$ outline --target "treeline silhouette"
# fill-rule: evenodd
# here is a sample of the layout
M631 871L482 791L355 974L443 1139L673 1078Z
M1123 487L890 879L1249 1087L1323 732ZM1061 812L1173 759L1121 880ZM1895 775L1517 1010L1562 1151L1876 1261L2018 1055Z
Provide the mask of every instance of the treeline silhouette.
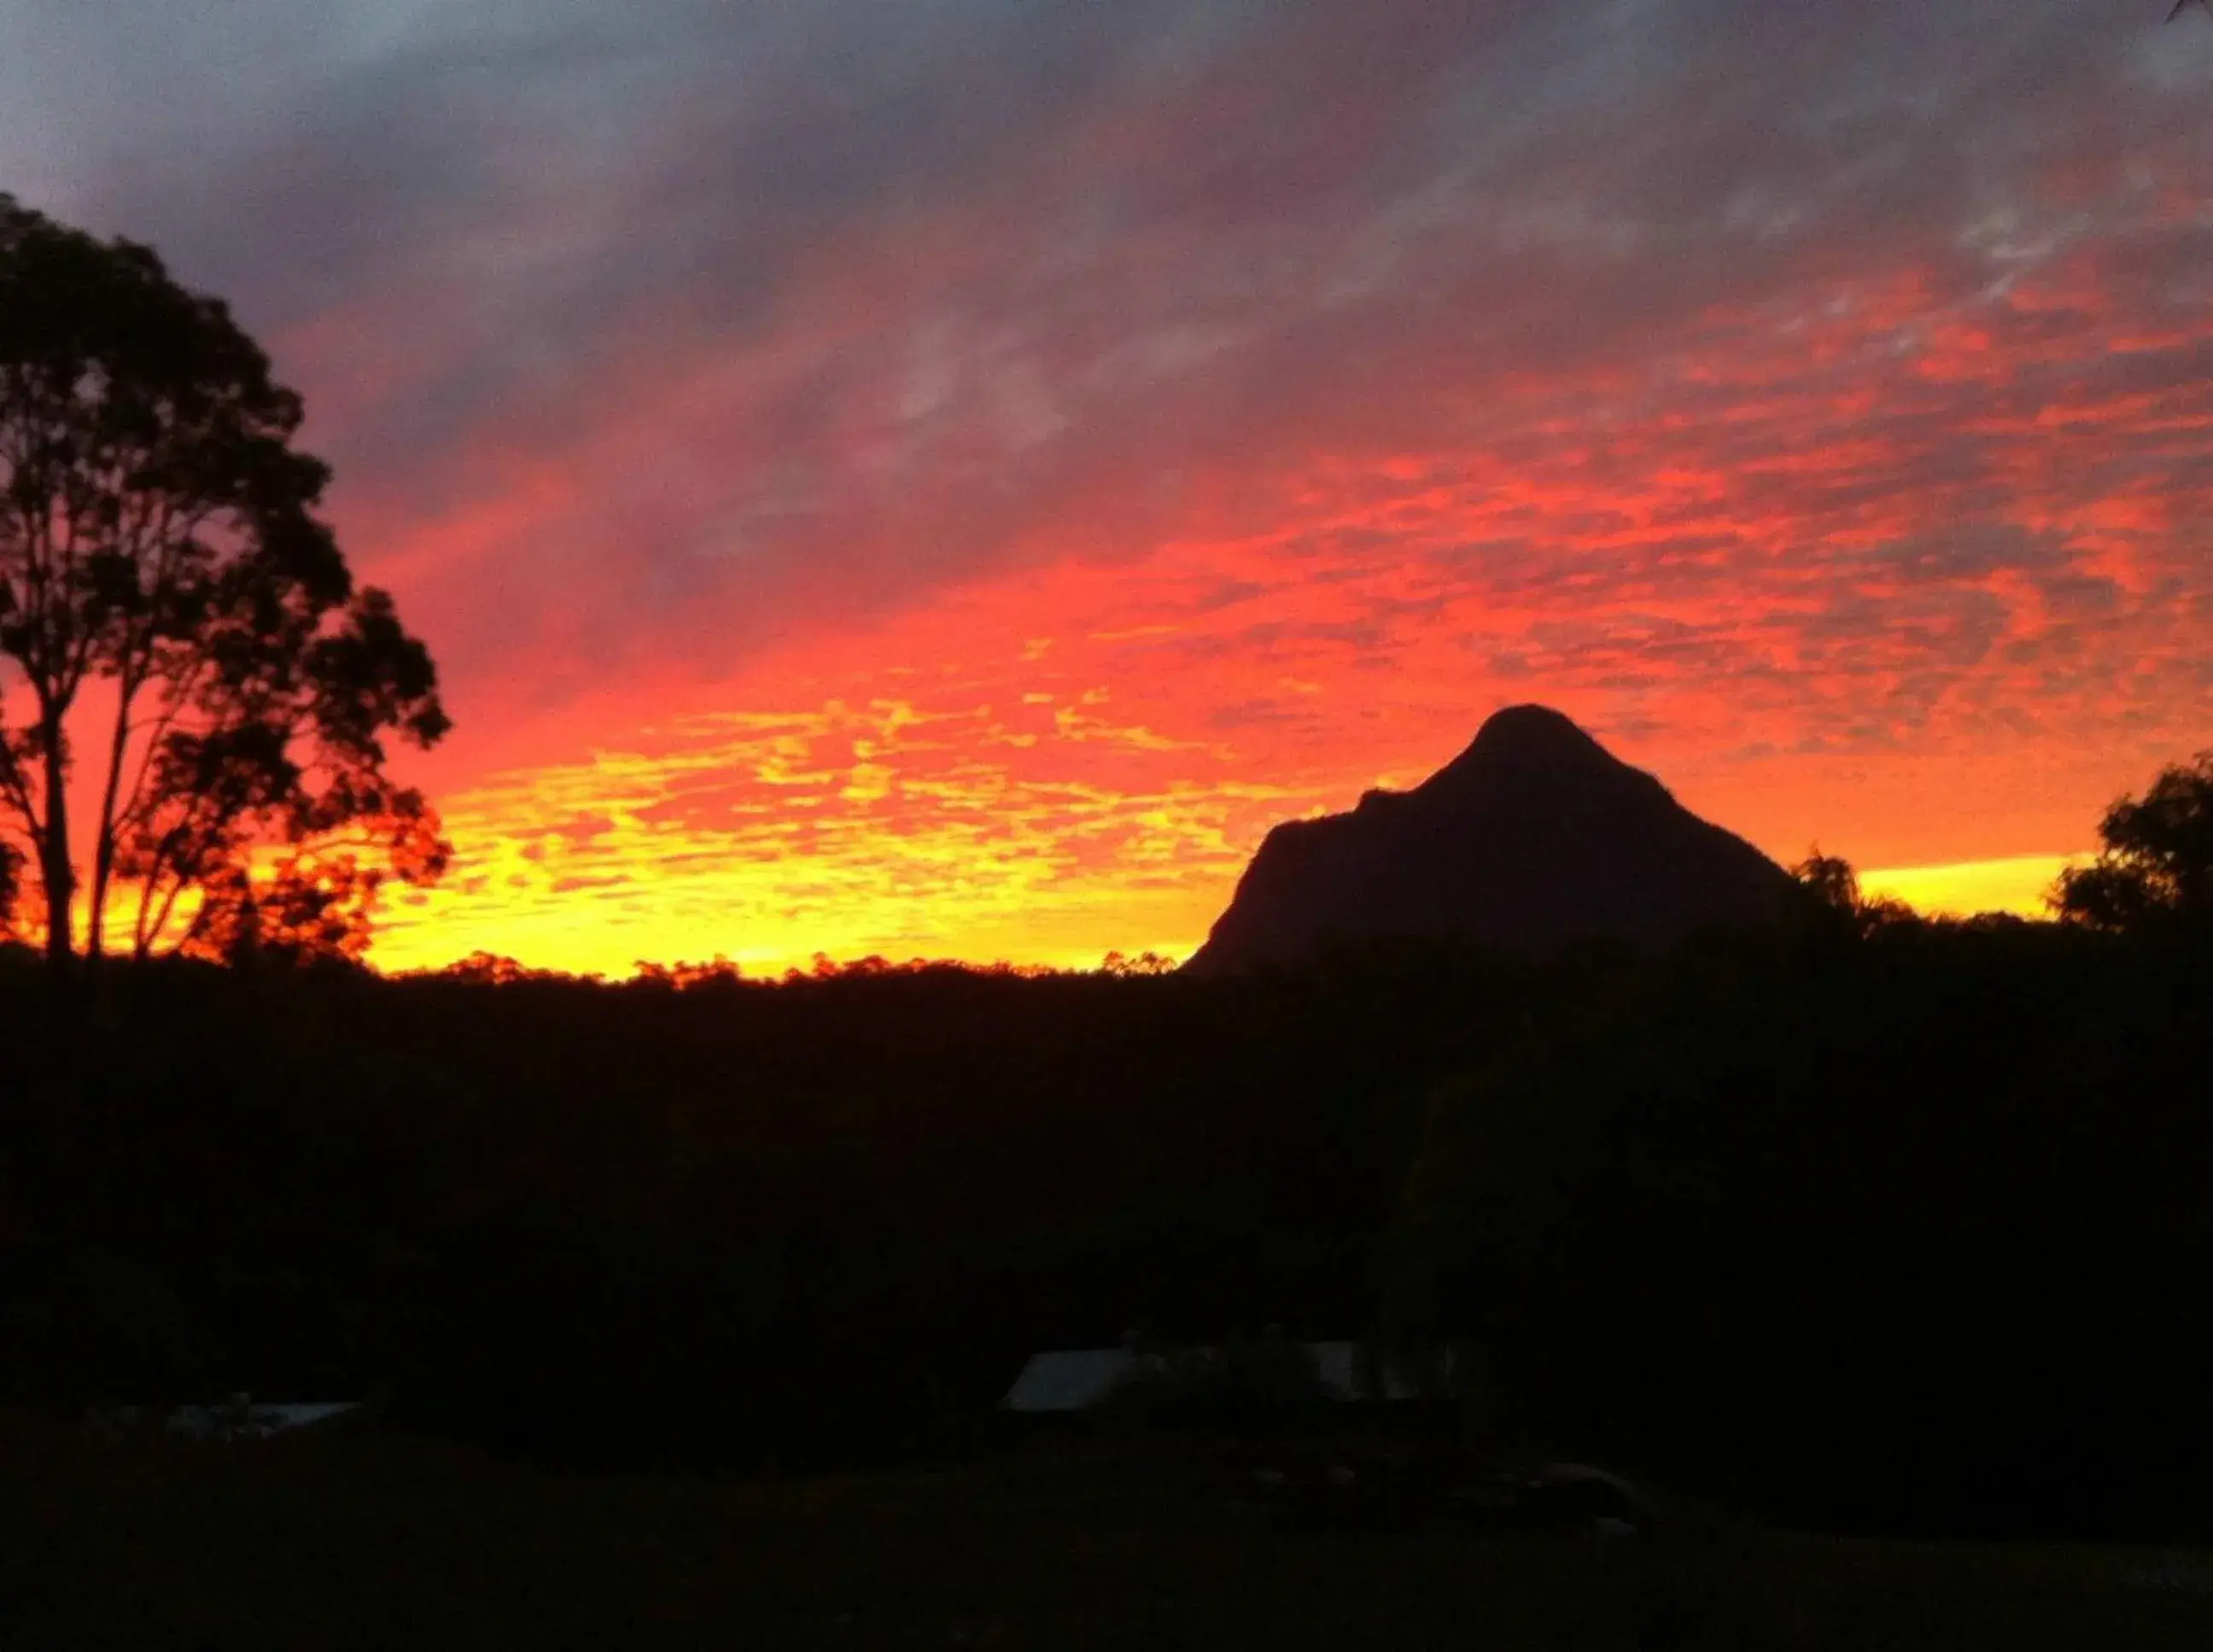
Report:
M1310 979L1192 984L1173 977L1014 974L935 966L755 984L726 974L614 985L549 978L383 980L348 971L236 973L181 963L111 972L107 1026L58 1046L46 1039L44 984L26 961L0 997L0 1027L26 1082L5 1113L8 1381L53 1403L228 1391L383 1393L397 1417L529 1450L588 1458L740 1464L880 1454L929 1415L990 1408L1027 1354L1043 1344L1116 1340L1131 1322L1198 1332L1222 1317L1338 1328L1372 1312L1373 1260L1428 1087L1468 1057L1519 999L1509 973L1488 963L1425 959Z
M1785 1520L1890 1531L2162 1529L2194 1506L2213 1460L2203 1401L2213 1384L2211 946L2197 924L2120 934L2009 920L1936 924L1832 896L1791 925L1695 940L1661 959L1594 947L1539 966L1426 944L1345 949L1300 972L1220 978L881 966L758 984L710 967L616 985L541 977L485 960L443 978L384 980L349 969L241 973L176 961L112 971L88 1026L58 1036L32 957L0 959L0 1026L13 1080L0 1119L0 1391L52 1408L221 1395L379 1397L396 1421L566 1462L745 1470L896 1459L985 1418L1027 1354L1040 1347L1259 1332L1373 1336L1409 1351L1469 1344L1472 1387L1437 1406L1438 1426L1522 1430Z

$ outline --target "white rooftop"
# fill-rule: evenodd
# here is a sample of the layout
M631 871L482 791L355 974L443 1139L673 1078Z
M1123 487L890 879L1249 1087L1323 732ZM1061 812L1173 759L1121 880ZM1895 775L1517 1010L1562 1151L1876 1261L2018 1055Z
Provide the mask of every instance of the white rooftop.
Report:
M94 1420L111 1425L128 1426L156 1420L171 1433L197 1439L251 1439L312 1426L361 1409L363 1401L338 1402L246 1403L221 1405L191 1405L171 1408L126 1407L101 1415Z
M1031 1357L1001 1403L1003 1409L1027 1413L1070 1412L1088 1409L1105 1399L1118 1382L1148 1360L1164 1360L1167 1355L1143 1355L1125 1347L1042 1351ZM1320 1384L1336 1398L1347 1401L1371 1394L1369 1383L1363 1374L1360 1344L1351 1341L1326 1341L1302 1344L1314 1361ZM1397 1371L1386 1368L1381 1372L1381 1393L1372 1396L1394 1401L1415 1399L1417 1389Z

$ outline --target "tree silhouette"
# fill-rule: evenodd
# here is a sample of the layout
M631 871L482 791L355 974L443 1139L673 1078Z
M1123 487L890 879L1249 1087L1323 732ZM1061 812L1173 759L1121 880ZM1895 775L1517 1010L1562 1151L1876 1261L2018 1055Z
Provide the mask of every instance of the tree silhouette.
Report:
M1789 869L1794 878L1824 906L1846 917L1856 916L1862 901L1856 874L1849 861L1841 856L1823 855L1817 844L1809 850L1808 856Z
M1852 932L1868 936L1889 926L1913 922L1912 909L1890 898L1869 899L1863 893L1855 869L1844 857L1823 854L1817 844L1809 849L1807 857L1789 868L1790 874L1812 899L1817 910L1839 919Z
M391 732L426 747L447 729L430 658L380 590L356 591L332 533L315 514L328 469L291 447L303 410L220 301L184 290L147 247L93 238L0 196L0 820L26 849L49 962L64 972L76 955L78 910L88 956L108 950L113 902L131 906L132 952L199 948L270 904L253 892L265 881L291 910L308 866L336 866L318 846L355 840L347 904L363 915L383 876L435 877L444 854L418 851L436 822L419 795L387 781L384 739ZM364 869L360 855L380 846L408 848ZM73 828L71 808L89 806L90 822Z
M2088 928L2116 932L2138 931L2179 921L2213 922L2213 750L2199 753L2192 763L2163 769L2142 799L2126 796L2109 808L2099 827L2103 849L2094 863L2064 873L2053 902L2062 918Z

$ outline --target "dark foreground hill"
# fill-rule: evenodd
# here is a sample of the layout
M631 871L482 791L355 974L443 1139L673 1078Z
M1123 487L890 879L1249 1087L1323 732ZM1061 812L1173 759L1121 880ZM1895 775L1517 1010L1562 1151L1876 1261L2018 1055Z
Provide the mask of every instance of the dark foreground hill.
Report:
M1204 975L1301 961L1330 941L1441 936L1542 957L1578 940L1610 937L1655 950L1702 928L1756 924L1779 917L1795 893L1789 876L1747 843L1685 810L1656 778L1619 761L1562 713L1526 704L1494 714L1460 757L1410 792L1369 791L1352 812L1276 826L1244 875L1232 903L1187 967Z

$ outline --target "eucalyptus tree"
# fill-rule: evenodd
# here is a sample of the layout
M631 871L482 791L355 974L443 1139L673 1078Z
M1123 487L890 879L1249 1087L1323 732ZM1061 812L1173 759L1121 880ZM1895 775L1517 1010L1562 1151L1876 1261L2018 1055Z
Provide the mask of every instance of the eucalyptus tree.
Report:
M79 953L135 952L246 948L321 873L332 873L357 905L387 876L435 878L445 858L424 801L387 776L388 740L429 747L447 730L431 658L381 590L356 588L332 531L318 513L328 467L294 446L303 406L220 300L185 290L149 247L94 237L0 196L0 829L23 885L19 917L62 974Z

